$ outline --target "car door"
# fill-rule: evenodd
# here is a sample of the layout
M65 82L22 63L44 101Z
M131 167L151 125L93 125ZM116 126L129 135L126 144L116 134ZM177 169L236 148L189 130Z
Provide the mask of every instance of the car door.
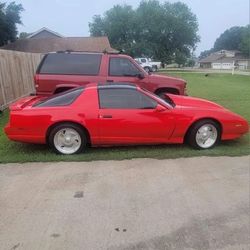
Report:
M148 75L140 69L138 65L127 58L123 57L111 56L109 59L109 66L108 71L107 82L127 82L134 83L141 87L146 88L146 86L148 82Z
M157 109L159 104L153 99L143 93L132 87L125 88L123 87L111 87L100 86L98 90L99 98L99 132L100 144L121 144L162 143L167 142L174 128L174 120L170 109L164 109L164 111Z

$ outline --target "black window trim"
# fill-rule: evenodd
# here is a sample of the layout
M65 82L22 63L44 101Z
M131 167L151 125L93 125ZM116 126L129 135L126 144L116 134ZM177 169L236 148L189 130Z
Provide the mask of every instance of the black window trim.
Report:
M176 105L172 99L170 98L173 103L173 105L165 101L161 98L155 94L150 92L150 91L144 88L140 88L142 89L140 91L151 98L152 99L154 100L159 104L167 108L168 109L174 109Z

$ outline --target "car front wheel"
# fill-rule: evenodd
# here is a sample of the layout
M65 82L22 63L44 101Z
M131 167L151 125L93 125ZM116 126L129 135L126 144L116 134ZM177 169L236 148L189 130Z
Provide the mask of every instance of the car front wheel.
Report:
M221 130L219 124L212 120L206 119L207 120L202 120L194 124L190 131L189 132L187 139L189 144L193 147L199 149L208 149L214 147L220 140L221 134Z
M75 154L81 152L85 148L87 143L86 136L82 129L78 125L69 123L64 123L58 125L51 130L49 137L49 144L57 153L66 155Z

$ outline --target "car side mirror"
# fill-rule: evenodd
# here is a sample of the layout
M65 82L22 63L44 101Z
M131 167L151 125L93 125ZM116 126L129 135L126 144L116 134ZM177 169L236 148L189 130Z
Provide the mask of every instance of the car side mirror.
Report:
M167 109L163 106L159 104L158 104L155 109L156 112L162 112L166 110Z
M142 73L138 73L137 77L140 79L144 79L145 77L146 76Z

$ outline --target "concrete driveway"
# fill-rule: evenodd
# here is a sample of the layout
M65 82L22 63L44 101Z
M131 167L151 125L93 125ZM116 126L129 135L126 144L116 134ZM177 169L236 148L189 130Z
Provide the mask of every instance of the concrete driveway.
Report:
M118 250L156 249L163 250L174 249L178 250L205 249L242 250L250 248L250 214L249 210L250 157L193 158L186 159L168 160L139 159L122 161L106 161L70 163L37 163L0 165L0 250L42 250L46 249L61 250L97 250L101 249Z

